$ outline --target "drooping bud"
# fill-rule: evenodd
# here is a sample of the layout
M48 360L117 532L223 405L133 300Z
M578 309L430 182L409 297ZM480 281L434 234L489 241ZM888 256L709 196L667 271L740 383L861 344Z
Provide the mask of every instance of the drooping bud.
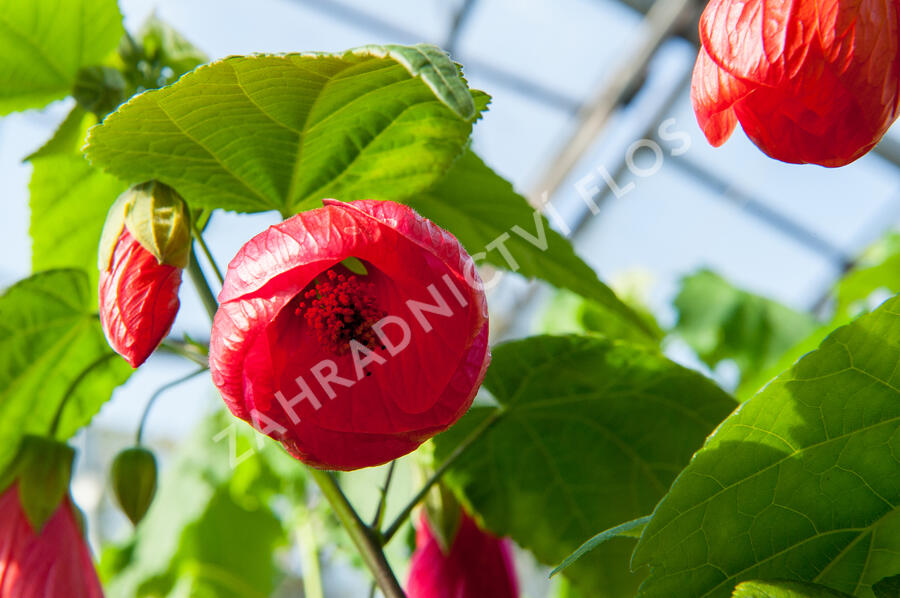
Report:
M0 481L0 491L4 491L10 486L17 483L22 508L33 529L38 533L57 509L68 491L71 475L74 450L66 444L49 438L26 435L22 441L16 458Z
M518 598L519 592L511 546L508 540L498 538L479 527L472 517L463 512L455 535L447 551L440 545L425 514L420 517L416 531L416 549L411 561L406 588L408 598L454 598L467 597Z
M150 506L156 493L157 483L157 465L153 453L141 447L133 447L120 452L113 461L112 468L112 482L116 498L122 510L135 526L142 520Z
M170 329L180 305L177 294L181 282L182 270L188 264L191 242L190 214L183 200L173 189L159 182L150 182L135 186L121 195L110 209L101 237L98 258L100 273L99 301L101 322L110 345L136 369L156 348Z

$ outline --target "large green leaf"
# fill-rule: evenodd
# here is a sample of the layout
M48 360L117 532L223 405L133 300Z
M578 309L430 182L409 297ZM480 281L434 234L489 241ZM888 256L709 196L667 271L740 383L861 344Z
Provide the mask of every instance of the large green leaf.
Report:
M0 116L13 111L41 107L68 94L80 68L100 63L115 47L123 32L122 23L116 0L0 0L0 78Z
M734 287L730 283L711 271L702 270L683 279L681 289L674 303L680 315L674 332L684 339L711 368L725 358L735 361L742 373L742 382L777 363L780 357L816 329L817 323L810 315L796 312L776 302Z
M56 411L67 400L56 435L60 439L68 438L89 421L110 397L113 390L128 378L132 369L109 348L102 332L98 318L89 308L92 295L85 273L74 270L57 270L35 275L12 286L0 298L0 439L0 472L8 465L22 437L26 434L48 434Z
M515 271L527 277L543 279L560 288L565 288L596 302L602 308L612 312L610 319L615 327L628 329L622 335L631 335L645 343L658 341L658 337L652 326L628 307L599 279L594 271L576 255L569 241L550 228L547 219L529 205L525 198L515 192L511 184L495 173L472 151L467 151L440 182L426 193L420 194L407 201L417 211L455 234L471 254L503 269Z
M169 87L136 96L91 131L86 151L92 163L132 183L155 178L175 187L192 205L249 212L277 210L286 215L314 206L324 198L402 200L427 189L443 176L464 148L477 113L472 95L448 55L432 45L413 46L368 46L338 54L259 55L228 58L194 70Z
M475 407L457 425L435 439L438 463L488 417L497 422L469 448L447 474L447 481L495 534L508 535L546 564L556 565L597 532L650 512L671 482L714 427L737 403L704 377L668 361L658 352L603 338L569 337L536 337L496 347L484 386L498 399L499 407ZM618 538L605 543L564 571L587 596L626 596L633 593L642 576L628 573L628 560L635 540Z
M774 381L725 421L692 461L657 508L635 553L634 565L652 565L652 574L642 587L641 597L699 596L729 596L736 582L757 578L781 578L819 583L853 595L872 597L871 585L885 577L900 572L900 455L900 371L900 298L894 298L872 313L834 332L820 347Z
M92 289L97 287L97 249L102 228L108 210L118 195L126 189L125 183L91 166L79 151L88 127L96 121L93 117L77 107L62 125L53 138L40 150L30 157L33 167L30 185L30 234L32 238L32 266L35 271L67 267L79 268L89 273Z
M274 591L278 576L278 570L273 556L275 549L286 542L281 522L268 507L260 504L238 504L227 488L219 488L213 496L202 516L184 530L178 552L175 557L179 568L179 580L173 593L180 596L220 598L269 598Z
M741 583L735 589L732 598L851 598L848 594L836 591L818 584L778 580L780 581L754 581Z

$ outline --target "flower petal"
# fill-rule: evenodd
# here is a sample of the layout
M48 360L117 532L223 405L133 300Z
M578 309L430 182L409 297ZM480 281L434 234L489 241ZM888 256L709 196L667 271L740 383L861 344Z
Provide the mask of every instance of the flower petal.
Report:
M693 73L691 98L693 107L699 124L710 144L717 148L725 143L731 135L737 124L737 119L732 106L751 91L749 87L720 68L709 56L705 49L701 47Z
M110 345L135 368L142 364L156 348L171 328L179 308L178 290L182 280L182 270L176 267L158 263L156 258L139 244L125 227L115 246L109 268L100 271L99 286L99 307L101 322Z

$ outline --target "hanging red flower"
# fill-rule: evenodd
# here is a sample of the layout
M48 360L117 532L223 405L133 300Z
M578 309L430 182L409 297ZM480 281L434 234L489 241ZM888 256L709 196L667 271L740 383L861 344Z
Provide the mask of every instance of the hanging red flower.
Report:
M39 532L35 531L24 512L20 500L18 484L12 484L0 496L0 595L4 598L41 598L63 596L70 598L102 598L103 594L91 557L69 499L65 498Z
M377 465L409 453L428 438L450 426L468 409L484 376L489 359L486 299L472 260L453 236L399 203L394 202L325 200L325 206L290 218L251 239L230 262L212 332L209 357L212 377L232 413L280 442L297 458L319 468L346 470Z
M519 592L509 540L499 539L480 529L472 518L463 512L456 535L448 551L444 551L423 513L416 531L416 550L412 558L406 588L407 598L518 598Z
M819 164L830 167L846 165L873 149L897 117L900 98L900 20L898 2L874 0L797 0L789 3L764 0L711 0L702 15L700 25L701 48L693 75L692 102L700 125L711 144L718 147L728 139L739 121L750 139L769 156L786 162Z
M187 264L190 242L187 210L181 198L171 189L159 183L147 183L133 188L121 196L110 210L104 229L99 252L99 308L101 322L110 346L135 368L142 364L157 347L172 326L180 305L178 295L183 269Z

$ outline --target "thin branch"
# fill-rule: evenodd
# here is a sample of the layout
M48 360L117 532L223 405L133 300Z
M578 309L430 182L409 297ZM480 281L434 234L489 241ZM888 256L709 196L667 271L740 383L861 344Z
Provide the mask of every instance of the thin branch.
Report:
M192 221L191 227L194 238L197 242L213 270L220 284L224 284L224 277L202 235L201 231L197 228L196 223Z
M163 385L151 396L146 405L139 423L136 435L136 445L141 445L146 422L149 414L153 406L158 398L167 391L191 379L208 370L208 366L205 366L188 374Z
M213 318L218 308L217 298L211 289L207 280L198 262L196 252L192 246L190 254L190 258L187 269L190 276L211 319Z
M387 471L386 478L381 490L381 494L372 523L370 527L376 531L380 529L385 511L388 491L392 480L396 464L396 459L390 463Z
M382 545L386 545L400 529L413 510L426 496L430 490L442 477L447 470L480 438L506 413L503 409L498 408L492 415L487 418L464 439L445 460L414 497L395 519L391 525L381 534Z
M359 551L365 563L373 575L377 584L386 598L405 598L405 594L390 567L379 543L371 531L362 521L345 496L331 473L313 468L309 468L310 474L317 483L334 511Z

